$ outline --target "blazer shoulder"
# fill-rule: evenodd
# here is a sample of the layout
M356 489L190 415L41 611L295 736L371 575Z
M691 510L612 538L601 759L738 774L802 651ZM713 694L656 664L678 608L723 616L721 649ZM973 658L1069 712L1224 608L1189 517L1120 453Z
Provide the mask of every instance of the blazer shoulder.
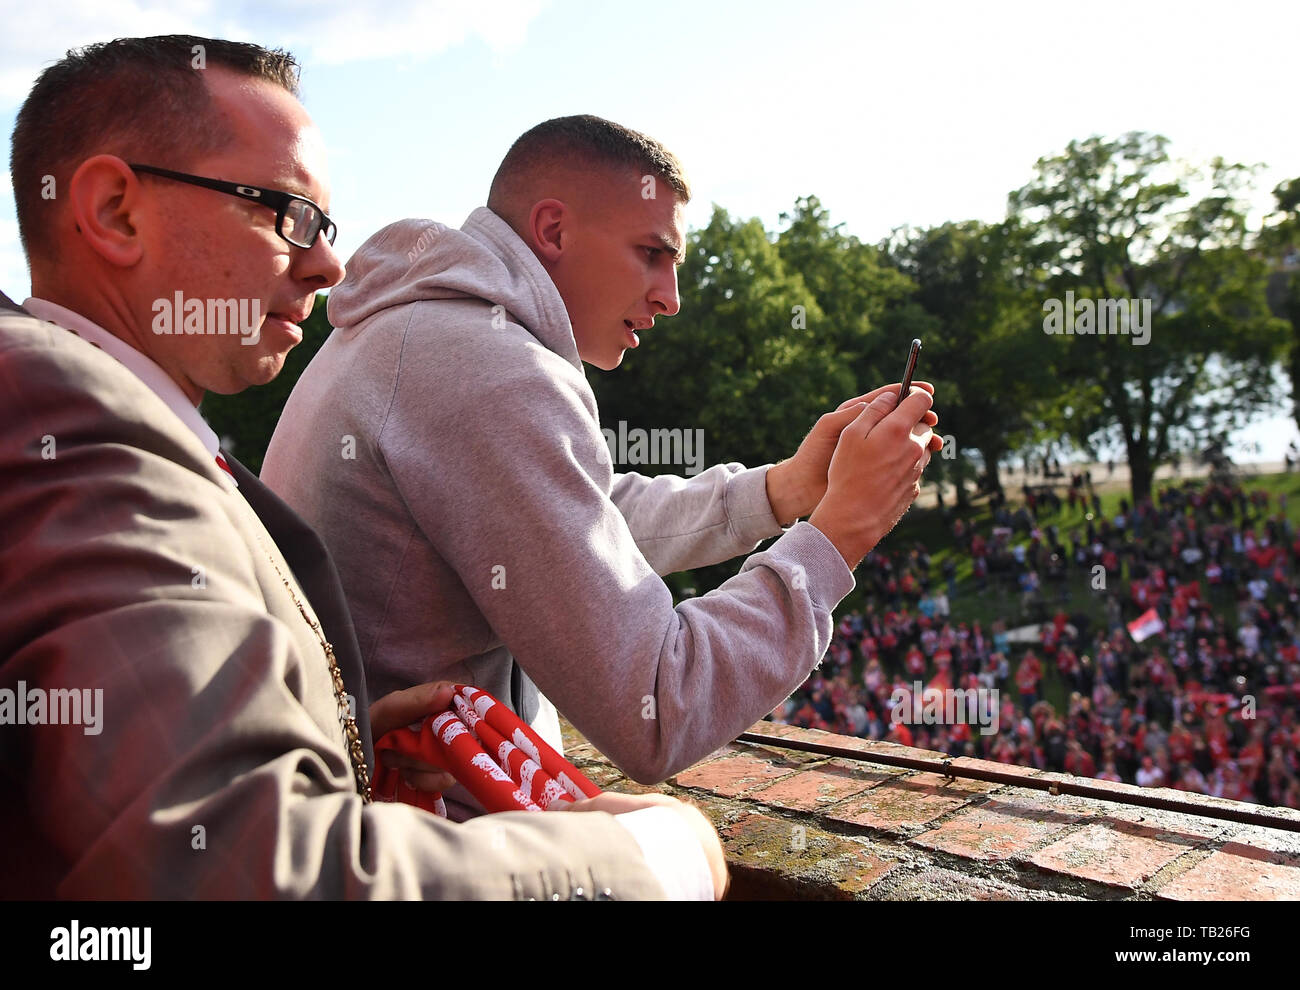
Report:
M146 384L113 357L63 327L23 314L6 311L0 312L0 448L9 447L12 440L27 448L47 436L54 436L61 450L65 444L117 444L146 450L213 478L218 470L199 439Z

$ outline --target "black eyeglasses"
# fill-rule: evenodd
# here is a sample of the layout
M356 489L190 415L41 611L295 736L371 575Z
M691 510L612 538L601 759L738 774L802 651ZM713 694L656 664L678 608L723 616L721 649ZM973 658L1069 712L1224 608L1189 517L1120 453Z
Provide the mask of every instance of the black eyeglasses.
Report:
M276 232L291 245L310 249L323 231L328 242L333 246L338 228L317 204L306 198L285 192L203 177L140 164L128 164L135 171L158 176L237 196L245 200L264 205L277 211Z

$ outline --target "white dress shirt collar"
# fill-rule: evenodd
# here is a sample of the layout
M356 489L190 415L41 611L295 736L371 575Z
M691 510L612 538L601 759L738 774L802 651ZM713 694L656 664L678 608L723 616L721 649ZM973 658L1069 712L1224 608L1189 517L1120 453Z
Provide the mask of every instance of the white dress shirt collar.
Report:
M60 305L38 298L27 298L22 307L39 319L59 325L99 348L117 360L153 391L196 436L215 458L219 452L219 439L175 381L152 360L127 343L86 318Z

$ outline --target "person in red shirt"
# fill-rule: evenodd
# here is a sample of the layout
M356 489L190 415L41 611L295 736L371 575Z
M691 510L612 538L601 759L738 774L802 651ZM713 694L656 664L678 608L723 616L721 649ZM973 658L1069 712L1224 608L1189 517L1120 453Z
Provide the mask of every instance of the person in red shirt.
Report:
M919 646L913 645L906 655L905 664L908 674L915 678L923 678L926 670L926 663L925 658Z
M1016 747L1009 737L1005 736L1000 736L994 747L992 755L992 759L996 762L1009 765L1015 763L1017 755L1016 751Z
M1216 767L1230 759L1231 753L1227 728L1221 716L1215 715L1207 722L1206 731L1206 743L1212 761Z
M892 725L886 737L887 741L894 742L906 746L913 746L913 736L909 727L905 723L899 722Z
M941 651L935 658L936 672L927 687L945 691L951 689L952 685L951 672L951 654L946 651Z
M1042 676L1042 664L1030 649L1025 654L1015 674L1015 678L1022 702L1026 709L1032 707L1038 700L1037 688Z
M1079 776L1092 777L1096 776L1096 767L1094 759L1082 746L1078 740L1073 740L1068 743L1066 756L1064 762L1064 768L1066 772Z
M1170 758L1176 765L1182 763L1189 763L1193 760L1194 738L1191 732L1182 723L1176 723L1171 730L1168 740L1168 746Z
M1238 763L1245 774L1252 776L1261 771L1265 765L1265 752L1264 741L1265 729L1264 725L1258 725L1252 732L1252 736L1242 748L1238 756Z
M1079 669L1079 663L1077 655L1067 646L1061 646L1056 658L1058 670L1062 678L1072 682L1075 678Z

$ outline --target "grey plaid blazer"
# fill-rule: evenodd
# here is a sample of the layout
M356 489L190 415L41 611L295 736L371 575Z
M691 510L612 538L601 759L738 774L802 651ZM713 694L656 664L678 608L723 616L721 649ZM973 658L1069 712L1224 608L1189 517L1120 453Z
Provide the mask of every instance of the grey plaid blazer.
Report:
M0 294L0 896L48 898L547 898L585 891L631 898L663 896L630 834L606 814L517 813L452 824L405 805L363 805L355 789L326 660L277 570L292 573L248 503L224 482L207 450L152 392L116 361L70 332L28 316ZM84 700L103 699L78 710L72 692Z

